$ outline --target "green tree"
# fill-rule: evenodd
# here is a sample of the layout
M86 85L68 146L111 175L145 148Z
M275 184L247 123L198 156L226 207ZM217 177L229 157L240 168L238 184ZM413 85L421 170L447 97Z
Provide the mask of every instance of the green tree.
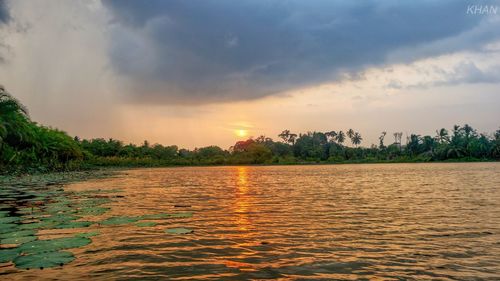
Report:
M381 134L381 136L379 138L379 147L380 149L384 149L385 147L384 143L384 139L387 133L388 132L383 131Z
M356 147L361 143L362 139L361 135L357 132L355 132L351 139L352 142Z
M346 137L344 132L343 131L339 131L337 134L336 139L337 142L342 145L344 142Z

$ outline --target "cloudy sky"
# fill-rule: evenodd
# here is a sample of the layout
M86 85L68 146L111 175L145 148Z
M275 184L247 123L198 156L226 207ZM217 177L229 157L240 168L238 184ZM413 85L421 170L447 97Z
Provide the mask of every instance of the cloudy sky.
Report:
M246 129L250 136L267 135L275 138L284 128L295 132L343 130L353 128L363 134L365 147L376 142L380 131L431 134L438 128L468 123L482 132L492 132L500 126L500 11L500 1L423 0L419 1L250 0L131 1L0 0L0 83L29 108L33 120L65 130L70 134L87 138L110 137L136 143L147 139L154 143L173 144L191 148L214 144L227 148L237 140L235 130Z

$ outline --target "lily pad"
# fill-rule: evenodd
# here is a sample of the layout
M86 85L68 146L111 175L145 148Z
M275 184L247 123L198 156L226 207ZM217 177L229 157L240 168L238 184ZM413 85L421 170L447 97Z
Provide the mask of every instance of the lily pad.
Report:
M193 213L191 212L184 212L182 213L178 213L172 214L172 217L175 218L189 218L193 216Z
M79 233L74 236L77 237L81 237L88 238L96 236L100 234L98 231L91 231L93 232Z
M2 239L0 240L0 244L21 244L33 241L37 239L37 237L35 236L22 236L18 237L15 237Z
M20 218L18 217L0 217L0 224L4 224L9 223L16 222L20 221Z
M83 207L92 207L101 205L105 204L110 203L113 201L108 198L96 198L92 199L89 199L83 200L79 202L79 205Z
M3 234L13 232L17 230L18 229L18 225L17 224L13 224L7 223L9 224L0 224L0 234Z
M50 206L46 208L46 211L51 214L55 214L63 212L71 212L72 210L72 208L65 204L53 204L55 205L50 205Z
M169 229L166 229L165 232L171 234L186 234L194 232L193 230L185 228L173 228Z
M136 226L141 227L152 227L157 225L157 223L155 222L139 222L135 224Z
M57 251L55 252L43 253L27 255L23 256L19 256L13 260L14 263L17 268L26 269L41 268L39 269L61 266L68 263L73 261L75 258L73 254L69 252L63 251Z
M21 252L30 254L35 253L40 253L51 252L60 250L65 249L76 248L85 246L93 242L89 238L81 237L66 237L62 238L58 238L46 240L38 240L26 243L19 246Z
M16 229L15 231L2 234L0 234L0 238L2 239L13 238L18 237L31 236L36 234L36 231L32 230L18 230Z
M59 229L77 228L81 228L88 227L93 223L86 221L70 221L72 222L67 222L56 225L54 228Z
M22 224L18 227L21 229L45 229L52 228L58 224L57 222L51 221L42 221L40 222L30 223L26 224Z
M136 217L130 217L124 216L122 217L112 217L105 220L101 221L101 224L106 225L116 225L127 224L136 222L140 220L140 218Z
M14 248L10 249L0 249L0 263L3 263L11 261L20 253L20 250L17 248Z
M88 207L77 210L76 213L79 215L86 216L90 216L95 215L93 216L101 215L105 213L110 210L110 208L98 207Z
M44 221L62 222L66 222L78 219L81 217L62 213L64 214L58 214L43 218L41 219Z

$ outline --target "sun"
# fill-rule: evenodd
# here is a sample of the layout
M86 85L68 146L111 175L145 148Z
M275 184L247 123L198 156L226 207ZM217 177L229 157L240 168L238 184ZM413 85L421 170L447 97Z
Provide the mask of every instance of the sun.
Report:
M236 135L240 137L246 137L248 135L248 131L244 129L239 129L235 131Z

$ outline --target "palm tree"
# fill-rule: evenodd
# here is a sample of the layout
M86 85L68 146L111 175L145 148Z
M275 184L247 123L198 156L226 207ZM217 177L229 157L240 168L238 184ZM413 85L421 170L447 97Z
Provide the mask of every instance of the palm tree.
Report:
M381 149L385 148L384 143L384 139L387 133L388 132L383 131L381 134L381 136L379 138L379 146Z
M0 148L3 143L9 132L15 134L18 138L22 140L24 135L19 128L24 127L27 120L29 120L28 113L27 109L18 101L7 92L3 86L0 86Z
M28 112L26 108L18 101L7 92L4 87L0 85L0 116L4 117L11 114L18 114L23 116L28 117Z
M475 134L475 130L470 126L471 125L465 124L462 129L465 134L465 137L468 141L469 139L469 138Z
M351 139L352 142L356 147L361 143L362 139L361 135L357 132L356 131Z
M439 143L448 142L449 140L448 131L444 128L439 129L441 130L436 130L436 141L437 139Z
M337 133L336 140L339 144L342 144L345 140L345 135L343 131L340 131Z
M354 129L349 129L347 132L347 136L352 139L355 133L353 130Z
M455 125L454 124L453 129L452 141L458 140L460 138L461 132L461 127L459 125Z

